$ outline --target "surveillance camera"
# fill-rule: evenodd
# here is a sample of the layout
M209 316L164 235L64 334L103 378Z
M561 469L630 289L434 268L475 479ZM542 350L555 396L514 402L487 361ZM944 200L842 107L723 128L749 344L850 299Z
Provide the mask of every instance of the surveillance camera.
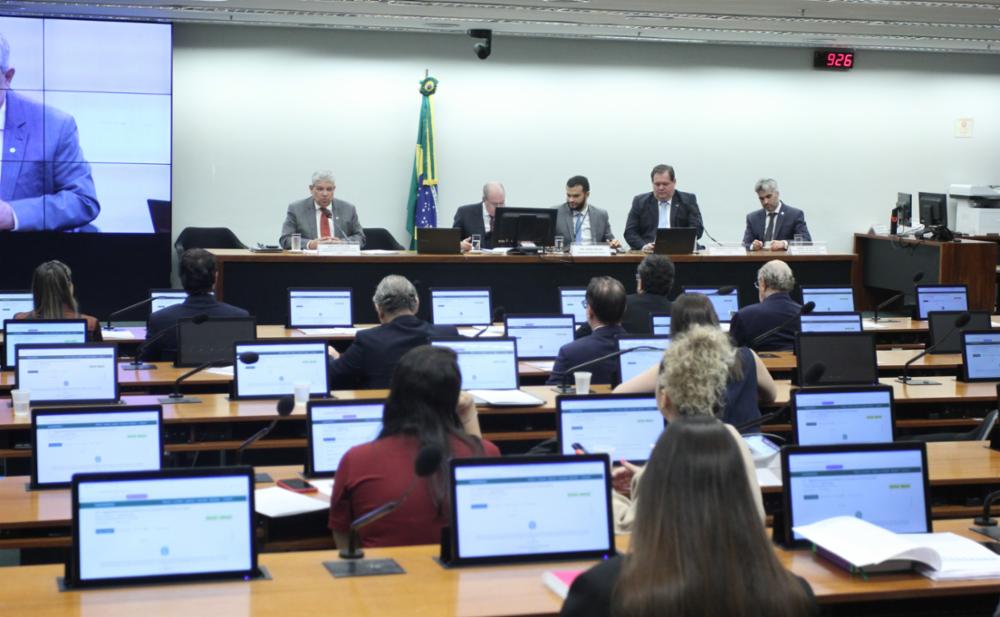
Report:
M472 29L468 31L470 37L483 40L474 44L474 51L479 59L484 60L490 56L492 49L491 50L492 36L492 30L488 29Z
M474 51L478 58L482 60L486 59L490 56L491 52L491 46L487 43L481 42L474 45Z

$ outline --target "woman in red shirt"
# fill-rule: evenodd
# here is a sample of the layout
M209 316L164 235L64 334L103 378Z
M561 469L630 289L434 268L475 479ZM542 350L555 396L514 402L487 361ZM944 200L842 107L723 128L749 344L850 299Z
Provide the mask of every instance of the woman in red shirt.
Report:
M415 479L414 461L421 448L426 446L437 447L443 454L439 467L431 476L416 480L415 488L397 509L387 516L363 528L359 533L362 547L432 544L439 542L441 528L448 524L449 510L448 464L453 457L500 456L499 448L481 437L476 409L471 397L460 391L461 377L455 353L450 349L425 345L411 350L402 356L392 376L389 395L383 411L383 429L375 441L350 448L340 462L335 477L330 510L329 526L339 548L347 545L351 521L401 496Z

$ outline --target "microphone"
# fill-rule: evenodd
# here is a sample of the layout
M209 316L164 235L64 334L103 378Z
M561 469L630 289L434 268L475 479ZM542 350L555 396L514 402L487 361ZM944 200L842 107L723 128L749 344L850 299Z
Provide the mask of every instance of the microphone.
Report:
M881 303L875 307L873 319L874 322L879 322L879 311L884 308L892 304L901 298L906 294L901 292L891 297L887 300ZM921 270L913 276L912 280L914 285L915 285L924 278L924 274ZM886 320L886 322L892 322L895 320Z
M815 308L815 302L810 301L801 306L795 315L783 322L778 326L770 329L753 339L749 347L753 349L765 340L801 318L802 315L810 314ZM796 328L793 333L798 330L800 328Z
M176 338L176 334L179 328L179 319L172 327L166 329L140 345L131 361L125 367L134 370L146 370L155 369L155 365L143 363L142 358L150 345L169 334L174 333ZM199 325L210 319L207 314L202 313L191 318L191 322L195 325Z
M377 521L389 514L404 503L416 486L418 479L429 477L435 473L441 464L444 455L441 449L435 445L424 445L419 451L414 462L414 469L415 475L399 499L390 501L359 517L351 523L349 534L349 542L347 547L341 547L339 554L340 558L353 560L364 558L364 553L358 545L358 531L368 525Z
M957 331L963 328L969 323L972 315L968 312L964 312L955 318L952 329L943 337L933 344L927 347L920 353L911 358L903 365L903 375L897 378L897 382L907 385L938 385L941 383L932 380L924 379L916 379L908 376L908 369L910 365L927 354L931 352L943 342L948 339Z
M505 309L502 305L494 308L492 315L492 323L483 328L474 334L472 338L478 338L489 330L490 325L493 323L503 322L505 318Z
M270 433L277 425L280 419L289 416L295 408L295 401L294 396L286 395L277 400L276 408L279 418L274 419L269 425L261 429L256 433L241 443L236 452L236 465L241 464L243 452L250 446Z
M741 424L735 427L738 432L742 433L747 430L779 418L785 412L791 408L791 400L776 411L762 415L757 418ZM819 381L822 377L826 369L826 365L820 361L811 365L805 372L803 376L803 384L800 388L810 387L810 385Z
M188 371L177 378L174 383L172 392L166 397L159 398L159 402L165 404L183 404L198 403L203 402L198 397L186 397L180 391L180 383L189 377L202 371L208 368L229 366L235 363L230 360L216 360L204 363ZM255 352L244 352L239 355L238 360L245 364L255 364L259 359L259 354Z
M150 303L153 301L153 297L151 296L147 298L110 313L106 321L106 330L113 331L112 323L112 319L133 309Z
M721 287L717 289L717 295L729 295L733 293L736 289L736 287L731 285Z
M663 351L662 349L652 346L637 346L632 348L616 351L573 366L563 371L552 374L561 376L562 382L553 389L559 393L570 393L569 377L576 371L599 363L606 360L616 358L626 354L638 351Z
M707 229L703 224L702 228L703 234L709 238L711 240L718 246L723 246L723 244L716 239L711 235Z

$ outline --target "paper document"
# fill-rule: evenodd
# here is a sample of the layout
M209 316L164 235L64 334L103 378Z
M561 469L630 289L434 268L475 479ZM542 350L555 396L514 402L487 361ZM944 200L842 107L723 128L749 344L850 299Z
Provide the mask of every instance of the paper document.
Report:
M361 251L363 255L394 255L399 254L399 251L394 250L376 249L371 249L369 250L363 250Z
M762 488L769 487L781 487L782 485L780 470L776 473L772 468L756 468L756 472L759 486Z
M333 336L354 337L358 330L358 328L350 327L333 327L331 328L300 328L297 330L309 336Z
M218 375L225 376L232 378L234 375L234 369L231 365L227 367L214 367L206 369L204 372Z
M503 336L505 330L503 325L494 326L494 325L487 326L482 326L468 326L456 328L461 336L472 337L476 336L483 337L496 337ZM480 334L479 334L483 329L484 327L487 329Z
M942 562L939 568L932 570L922 567L917 568L925 576L933 580L960 580L990 578L1000 578L1000 556L984 546L970 539L951 533L936 533L934 534L915 534L912 540L937 551Z
M524 363L536 369L547 372L552 372L554 365L554 361L535 360L531 360Z
M263 489L256 489L255 494L255 509L257 513L273 518L282 517L317 511L329 508L329 501L304 495L278 487L272 487Z
M914 539L927 534L897 534L864 520L851 516L837 516L808 525L794 527L793 530L814 544L822 548L857 568L864 568L881 564L885 562L902 560L919 561L935 569L941 566L941 557L931 548L914 543Z
M310 484L317 488L318 492L328 498L332 496L333 483L333 479L308 479Z
M479 401L491 406L535 406L542 405L544 401L528 393L518 390L470 390L469 393Z
M109 330L103 329L101 333L103 340L107 341L116 340L133 340L137 337L129 330Z

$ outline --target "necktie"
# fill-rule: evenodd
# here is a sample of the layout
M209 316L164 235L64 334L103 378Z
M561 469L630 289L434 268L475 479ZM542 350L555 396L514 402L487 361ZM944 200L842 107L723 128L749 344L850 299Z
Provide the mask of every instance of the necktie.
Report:
M489 227L487 230L488 233L492 233L494 225L495 215L490 215L489 218Z
M583 222L583 216L580 212L574 215L575 228L574 231L574 243L580 244L581 240L579 237Z
M330 218L330 211L326 208L320 208L321 215L320 220L320 237L331 237Z
M767 225L764 236L763 242L766 243L771 242L773 239L775 218L776 218L776 213L771 211L768 215L768 220Z

